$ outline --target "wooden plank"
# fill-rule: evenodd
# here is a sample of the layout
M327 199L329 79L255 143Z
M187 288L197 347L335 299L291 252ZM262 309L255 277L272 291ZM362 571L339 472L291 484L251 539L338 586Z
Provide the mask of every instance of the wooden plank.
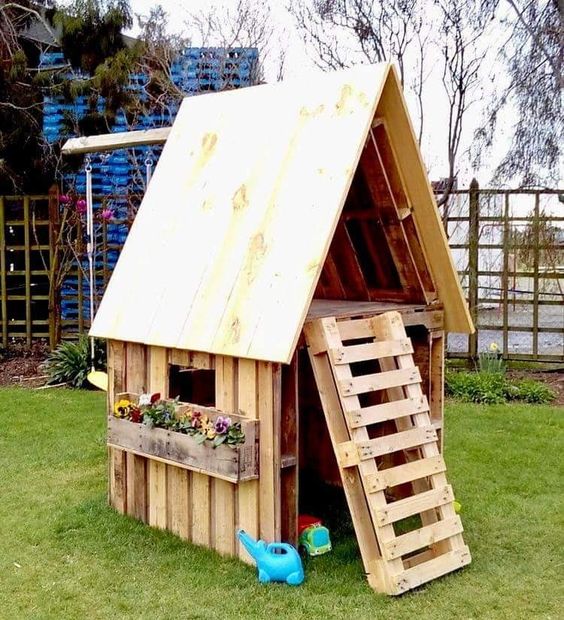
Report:
M409 338L396 341L392 341L374 342L356 345L352 345L330 350L331 359L334 364L347 364L403 354L413 353L411 341Z
M386 506L386 499L383 493L371 495L367 503L370 511L371 522L378 540L378 544L382 544L389 540L395 538L395 533L392 525L379 526L377 520L378 508ZM319 323L329 348L339 348L342 344L336 319L321 319ZM392 560L382 564L379 576L382 582L379 587L387 591L391 591L390 577L404 570L400 560ZM347 420L347 412L360 409L360 403L358 395L346 395L340 394L340 407L336 411L343 411L345 423ZM347 382L353 379L350 365L332 367L335 382L338 386L340 382ZM358 428L347 428L350 439L357 444L370 439L366 426ZM378 472L375 459L369 459L360 461L358 467L362 480L368 475Z
M64 144L61 150L62 154L66 155L99 152L148 145L164 144L170 133L171 127L160 128L96 135L68 139Z
M373 330L377 338L383 340L400 338L405 336L405 329L402 322L402 317L397 313L391 312L373 318ZM452 503L446 503L436 511L430 511L421 515L424 525L428 525L439 516L442 521L456 516ZM433 546L433 553L438 555L454 549L460 549L465 547L462 536L458 534ZM447 483L446 473L442 472L428 477L432 488L437 489L444 488ZM420 448L420 454L426 458L438 456L440 453L438 444L429 443ZM413 358L410 354L395 357L394 367L403 368L413 367ZM416 397L421 395L420 385L414 384L404 387L402 393L409 397ZM430 417L426 411L413 416L413 424L427 426L430 422ZM421 490L424 486L414 483L415 490ZM393 360L384 360L391 363Z
M385 436L356 443L360 459L363 460L392 453L401 450L409 449L421 446L428 443L437 442L437 437L436 430L431 426L419 427L404 431L389 434Z
M286 364L290 361L354 174L389 65L376 65L323 76L305 85L265 85L248 92L244 89L232 92L228 106L219 94L184 99L164 149L116 271L96 317L95 334L160 345L253 359L272 359ZM275 133L259 110L276 110L277 126ZM191 264L178 287L175 265ZM319 148L329 132L338 149ZM150 258L146 250L146 238L153 239ZM144 300L130 313L132 300ZM141 290L152 290L148 298Z
M173 349L169 349L169 363L175 365L183 367L191 367L191 359L190 352L185 350L176 349L172 348Z
M338 321L345 319L357 319L361 317L366 318L389 311L399 311L403 316L420 311L426 311L427 306L424 304L412 304L384 301L359 301L328 299L320 299L316 298L312 300L306 319L307 322L323 318L335 317Z
M260 516L259 521L260 538L271 541L279 540L281 536L280 511L280 435L279 431L280 419L280 365L266 362L258 362L258 405L260 425L260 445L259 512Z
M419 149L417 140L409 119L409 115L396 70L392 69L393 79L388 80L377 108L377 115L385 120L389 131L389 137L399 168L403 175L405 189L408 199L414 208L413 212L425 254L432 258L429 264L439 297L445 308L446 330L461 333L473 330L473 326L445 234Z
M388 136L388 130L385 121L377 127L372 129L384 168L386 172L390 189L394 197L397 209L401 219L416 268L424 290L428 292L434 292L435 286L427 265L431 262L425 254L420 242L420 235L415 221L411 216L413 212L413 206L410 202L405 191L405 181Z
M127 497L126 486L127 482L126 467L126 454L123 450L115 448L109 448L110 464L110 500L112 507L121 513L125 513L127 508Z
M146 352L146 346L136 343L128 343L125 345L126 349L126 381L125 383L127 391L140 394L150 389L148 383L148 378Z
M126 391L126 361L125 359L126 351L124 343L117 341L108 341L107 346L108 391L107 394L107 409L110 416L113 410L113 406L115 402L115 394Z
M168 357L166 348L155 346L147 347L147 380L150 393L160 393L162 398L168 398Z
M362 270L360 266L356 252L347 230L342 219L336 229L331 246L330 253L334 260L341 284L344 290L344 298L347 299L365 300L369 298L369 294Z
M127 514L144 522L148 521L147 504L147 460L143 457L127 451Z
M235 524L236 494L237 487L230 483L216 478L212 482L212 506L213 516L212 520L213 526L213 545L215 550L222 555L236 555Z
M438 473L446 472L446 466L441 456L435 456L414 461L379 471L377 473L367 476L366 483L367 492L376 492Z
M396 582L397 594L400 594L469 564L472 561L468 547L464 547L446 553L435 558L406 570L396 578Z
M190 472L184 469L173 466L167 466L167 528L175 534L186 540L190 539L191 518L190 511Z
M280 466L283 470L281 474L281 539L296 546L298 542L298 500L299 470L298 466L299 452L298 406L299 401L298 394L298 351L296 351L291 363L282 367L281 400L281 418L280 431L281 435L280 448Z
M348 341L373 337L373 333L371 323L371 318L338 321L338 326L340 335L343 341ZM441 329L443 324L443 311L439 310L437 311L424 311L400 312L404 326L422 325L430 329ZM386 309L381 312L369 312L372 316L397 309Z
M258 473L255 434L257 421L246 420L242 423L246 441L235 448L222 445L214 449L205 443L199 445L191 436L161 428L149 428L141 424L137 424L110 416L108 420L108 444L116 446L146 457L158 460L162 462L199 472L204 472L213 477L232 482L258 478ZM234 421L238 419L232 414ZM192 406L191 410L198 410Z
M444 348L445 338L444 331L431 332L430 363L430 415L431 421L435 428L440 428L439 437L439 449L442 454L443 448L444 434L443 430L444 406L444 375L445 353Z
M350 426L354 428L362 426L366 426L400 418L429 410L429 407L426 396L422 396L403 399L371 406L347 413L349 420Z
M417 270L410 246L401 222L395 198L388 176L388 169L384 167L380 152L372 131L371 132L367 147L364 151L360 163L373 203L378 207L379 219L403 289L408 292L410 301L426 301L424 289L420 276Z
M5 206L4 197L0 195L0 285L1 307L2 331L2 345L5 349L8 345L8 328L7 305L6 265L6 250L5 227Z
M533 303L532 308L533 312L532 321L532 347L533 359L538 360L538 345L539 323L539 273L540 253L539 246L541 241L539 237L540 227L538 223L533 226ZM535 194L534 215L534 221L538 222L540 215L540 196L538 192Z
M428 546L438 541L463 532L463 527L460 519L458 515L444 521L439 521L404 534L389 542L384 547L384 553L386 557L393 559Z
M237 510L238 520L237 527L244 530L256 540L259 536L259 483L257 479L239 484L237 500L238 504ZM253 419L258 419L257 386L257 363L253 360L240 359L238 371L238 406L240 414ZM242 545L237 545L239 558L248 563L255 563Z
M364 568L369 582L372 587L381 592L386 592L387 583L378 544L372 522L370 512L363 489L359 468L354 467L344 471L340 470L344 490L358 542ZM336 453L338 444L351 440L343 417L340 413L340 404L333 378L329 361L327 355L315 355L309 347L309 354L333 447ZM306 323L305 330L307 342L323 339L319 322Z
M192 542L197 545L210 546L211 538L211 499L210 495L211 479L208 475L193 472L192 475L192 485L191 522Z
M31 255L30 248L31 244L30 237L31 230L30 215L30 200L29 196L24 196L23 205L24 247L25 290L25 314L26 336L27 346L30 347L32 340L32 327L31 304Z
M419 383L421 378L418 368L414 366L411 367L355 377L351 376L341 380L338 383L340 393L344 396L349 396L396 387Z
M235 511L237 503L236 495L237 486L222 480L215 479L211 482L212 504L211 512L212 530L212 537L214 549L223 555L235 555L236 551L235 526ZM229 412L237 409L237 376L238 372L237 361L233 357L217 356L216 361L215 387L216 395L216 404L218 409Z
M148 513L148 521L149 525L162 529L166 529L167 525L167 466L163 463L153 459L148 459L148 502L149 506Z
M377 521L380 526L391 524L400 520L443 505L452 502L454 498L451 486L447 484L445 487L424 492L389 504L376 510L376 517Z

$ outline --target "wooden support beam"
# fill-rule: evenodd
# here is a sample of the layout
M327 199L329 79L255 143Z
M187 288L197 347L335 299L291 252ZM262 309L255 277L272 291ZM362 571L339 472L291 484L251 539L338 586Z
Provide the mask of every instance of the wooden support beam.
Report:
M68 139L62 147L62 152L64 155L73 154L80 154L113 150L137 146L163 144L165 143L170 133L171 127L160 128L126 132L105 134Z

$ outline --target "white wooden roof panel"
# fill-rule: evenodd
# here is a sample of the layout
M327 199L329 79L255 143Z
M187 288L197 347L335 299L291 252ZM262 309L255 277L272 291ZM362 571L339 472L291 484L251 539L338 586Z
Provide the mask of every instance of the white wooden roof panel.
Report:
M299 82L268 85L184 99L92 327L91 334L106 338L279 362L290 361L377 106L388 77L396 80L388 65L380 64L327 74ZM413 200L415 210L435 209L431 196L422 201Z

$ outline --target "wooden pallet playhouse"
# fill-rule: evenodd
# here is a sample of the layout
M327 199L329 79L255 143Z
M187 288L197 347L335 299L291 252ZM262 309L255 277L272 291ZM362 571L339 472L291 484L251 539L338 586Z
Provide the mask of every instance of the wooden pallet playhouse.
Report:
M169 432L109 418L109 500L114 507L153 526L169 529L187 540L249 561L234 537L238 527L267 540L296 541L299 485L303 471L343 487L352 518L368 583L379 592L399 594L471 562L441 454L444 330L467 332L473 330L395 72L391 65L381 64L321 75L303 82L289 82L185 99L171 130L75 140L66 150L81 151L167 141L90 333L108 340L110 385L109 412L119 392L157 392L205 408L212 416L224 411L242 421L246 442L238 450L187 447Z

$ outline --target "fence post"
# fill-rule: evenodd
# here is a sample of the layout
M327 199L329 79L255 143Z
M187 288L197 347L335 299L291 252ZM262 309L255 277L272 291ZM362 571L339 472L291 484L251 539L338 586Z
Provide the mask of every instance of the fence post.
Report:
M478 182L475 178L470 182L469 193L469 234L468 249L469 253L468 260L468 296L469 308L472 319L476 328L475 332L469 336L469 354L470 358L475 359L478 353L478 331L477 327L478 321L478 281L479 255L478 251L479 243L479 186Z
M5 227L5 208L4 197L0 195L0 281L1 303L2 325L2 346L7 349L8 343L8 328L7 305L7 293L6 270L6 250Z
M48 206L49 216L49 232L50 254L49 277L49 337L51 351L55 348L60 341L61 335L61 321L60 290L58 276L59 266L59 245L60 223L59 196L59 188L55 183L49 190Z

